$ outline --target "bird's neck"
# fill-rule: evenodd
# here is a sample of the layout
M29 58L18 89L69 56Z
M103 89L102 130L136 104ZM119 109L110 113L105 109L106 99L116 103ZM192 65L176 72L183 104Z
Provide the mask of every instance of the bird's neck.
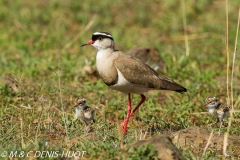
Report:
M102 49L98 50L97 55L96 56L98 62L98 60L102 60L106 59L111 56L114 51L114 49L112 48L105 48L107 49Z

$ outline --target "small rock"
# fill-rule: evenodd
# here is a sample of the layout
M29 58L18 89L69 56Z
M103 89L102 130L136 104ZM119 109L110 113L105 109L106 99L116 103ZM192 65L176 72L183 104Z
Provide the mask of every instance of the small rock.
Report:
M182 155L180 151L174 146L170 138L166 136L162 135L158 135L149 139L143 140L138 141L131 145L130 152L131 154L131 150L134 146L135 147L152 144L154 145L154 148L157 153L157 155L158 159L165 160L183 160L185 159Z

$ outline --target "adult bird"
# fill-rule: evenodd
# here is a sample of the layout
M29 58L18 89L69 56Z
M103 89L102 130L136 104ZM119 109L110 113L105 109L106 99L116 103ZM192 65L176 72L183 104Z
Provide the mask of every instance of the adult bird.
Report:
M128 109L127 116L122 125L123 134L127 134L127 127L129 120L134 114L134 113L142 104L146 98L143 93L149 90L169 90L178 92L182 93L187 91L187 89L179 84L175 82L171 79L167 77L160 75L154 70L146 64L140 60L122 52L115 49L114 44L114 39L112 35L106 32L96 32L92 34L92 39L81 45L82 46L91 45L98 50L96 57L97 69L104 83L111 88L120 92L128 94ZM141 96L141 100L132 111L131 94L138 94Z

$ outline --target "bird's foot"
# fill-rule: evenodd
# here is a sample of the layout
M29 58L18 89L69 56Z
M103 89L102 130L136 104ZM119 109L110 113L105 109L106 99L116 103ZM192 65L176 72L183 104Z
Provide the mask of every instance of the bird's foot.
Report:
M215 122L207 125L208 128L217 123Z
M89 124L90 125L86 125L85 128L86 132L88 133L91 129L91 125Z
M129 119L125 119L123 123L122 124L122 130L123 134L126 134L127 132L127 127Z
M230 155L225 152L224 155L225 158L229 157Z
M212 125L213 124L208 124L207 126L209 129Z

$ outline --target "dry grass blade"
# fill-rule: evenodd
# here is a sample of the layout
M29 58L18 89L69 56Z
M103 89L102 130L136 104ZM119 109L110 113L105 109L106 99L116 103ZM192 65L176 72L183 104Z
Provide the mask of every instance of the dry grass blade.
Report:
M240 95L235 102L234 105L234 106L238 107L237 106L240 102ZM239 110L234 110L234 113L239 112L240 112Z
M205 114L209 114L209 112L193 112L195 113L191 113L189 114L196 115Z
M236 55L237 46L238 34L239 27L240 17L240 7L239 10L238 21L236 35L235 43L235 47L233 57L232 71L231 82L231 102L232 110L230 111L230 115L228 120L228 124L227 131L224 135L223 148L223 153L225 157L227 154L228 137L230 130L232 121L234 118L233 111L234 113L233 98L233 81L234 67Z
M23 125L23 121L22 117L18 118L20 119L20 123L21 135L21 140L22 148L25 148L24 137Z
M233 97L233 79L235 67L235 62L237 49L238 39L239 22L240 20L240 7L239 10L238 21L236 33L235 44L233 56L232 70L231 77L231 103L232 109L234 112Z
M208 137L208 141L205 147L203 152L203 156L204 156L208 148L208 145L209 147L213 134L213 130L210 134L209 139Z
M64 46L62 51L66 50L67 49L81 37L85 32L89 30L94 23L95 22L95 18L94 16L84 28L84 29L80 31L82 32L80 32L70 41Z
M181 0L182 10L183 21L184 33L185 44L186 52L186 56L189 56L190 48L189 47L189 43L187 31L187 27L186 14L185 4L185 0Z
M229 52L228 48L229 50L228 45L228 0L226 0L226 38L225 36L226 40L226 47L227 61L227 74L226 72L227 76L226 74L227 78L227 83L226 81L227 85L227 104L229 105L230 96L229 95Z

